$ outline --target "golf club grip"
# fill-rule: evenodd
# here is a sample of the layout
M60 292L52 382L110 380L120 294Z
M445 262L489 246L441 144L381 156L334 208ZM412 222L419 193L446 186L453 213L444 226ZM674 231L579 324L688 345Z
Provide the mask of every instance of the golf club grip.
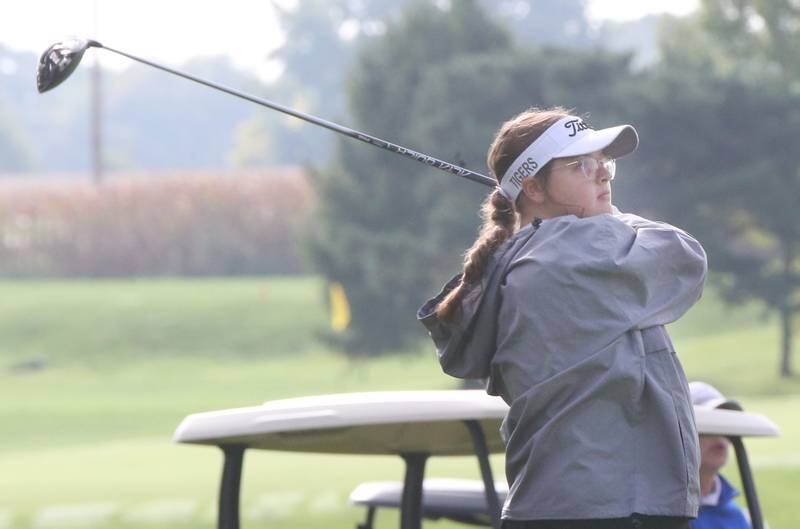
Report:
M408 157L424 164L491 187L496 186L496 182L491 178L456 165L370 135L365 134L329 121L306 114L267 100L215 83L127 53L92 41L92 45L112 52L130 59L221 91L240 98L320 126L380 148Z

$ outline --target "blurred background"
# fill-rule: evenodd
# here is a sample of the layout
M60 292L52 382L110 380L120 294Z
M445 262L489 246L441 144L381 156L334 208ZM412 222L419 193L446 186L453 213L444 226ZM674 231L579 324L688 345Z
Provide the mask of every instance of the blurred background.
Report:
M642 137L639 151L619 163L614 199L620 208L670 222L695 233L709 251L710 279L704 299L670 330L690 378L705 380L781 426L782 438L748 441L765 517L772 529L790 529L800 518L794 492L800 483L800 396L795 335L800 307L800 163L796 144L800 133L800 8L794 0L308 0L171 2L8 0L0 7L0 460L0 529L80 527L214 527L220 454L208 448L175 446L171 434L185 414L303 395L372 390L457 388L460 383L442 374L414 312L461 264L461 254L475 237L484 187L102 51L90 50L69 82L41 96L35 90L35 70L40 53L67 34L95 38L103 43L485 173L485 152L499 123L530 106L563 105L587 116L595 128L633 122ZM347 494L360 481L401 478L401 464L392 458L267 454L248 454L241 509L245 527L352 527L364 514L347 503ZM457 458L429 463L431 476L478 477L475 461ZM397 526L395 512L379 514L377 527Z

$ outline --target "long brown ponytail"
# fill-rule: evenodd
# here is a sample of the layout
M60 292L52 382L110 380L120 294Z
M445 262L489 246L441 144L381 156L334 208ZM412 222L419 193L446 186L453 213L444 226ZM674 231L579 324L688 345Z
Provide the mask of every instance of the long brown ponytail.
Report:
M437 307L436 312L438 318L445 321L456 318L463 298L471 286L479 283L491 256L500 245L512 236L517 228L518 218L518 207L496 189L487 197L481 208L483 223L478 237L466 254L461 282L447 295ZM500 127L488 152L487 164L499 185L504 174L516 158L551 125L568 114L566 110L560 107L545 110L531 108L507 121ZM535 177L546 179L550 168L546 165Z

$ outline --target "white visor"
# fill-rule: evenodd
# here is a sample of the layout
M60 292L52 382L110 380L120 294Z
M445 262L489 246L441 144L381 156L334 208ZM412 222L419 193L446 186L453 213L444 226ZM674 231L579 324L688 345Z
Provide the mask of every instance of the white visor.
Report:
M633 152L638 145L638 134L632 125L624 125L598 130L590 129L579 116L566 116L552 125L517 157L503 176L499 187L502 193L513 203L520 193L523 179L533 176L552 159L584 155L602 150L608 157L616 159Z

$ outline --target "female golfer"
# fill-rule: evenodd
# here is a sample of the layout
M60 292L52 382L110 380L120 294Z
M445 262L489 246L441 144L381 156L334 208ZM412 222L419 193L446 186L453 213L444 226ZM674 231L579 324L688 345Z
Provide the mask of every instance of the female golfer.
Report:
M580 118L558 109L528 110L502 125L488 153L488 164L499 185L483 205L485 222L479 237L467 254L463 272L451 280L440 294L421 307L418 316L431 333L444 371L459 378L488 378L487 391L504 399L511 406L501 430L506 446L506 472L510 490L502 512L504 528L688 528L688 519L697 515L699 493L697 437L687 382L664 326L682 316L701 296L707 263L702 246L683 230L619 211L612 205L611 183L615 175L615 159L634 151L639 141L635 128L626 125L594 131Z

